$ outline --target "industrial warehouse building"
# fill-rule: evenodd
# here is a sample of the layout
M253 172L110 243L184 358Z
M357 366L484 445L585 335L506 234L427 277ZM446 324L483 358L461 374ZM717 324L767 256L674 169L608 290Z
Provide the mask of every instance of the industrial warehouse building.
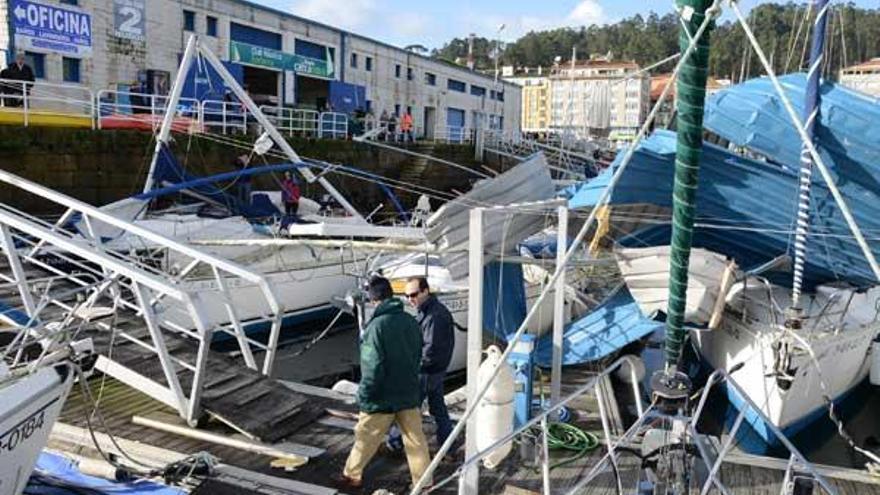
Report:
M5 66L16 51L25 51L38 79L51 83L78 84L97 92L101 90L145 92L158 95L167 92L189 36L194 33L203 37L259 104L350 113L361 109L378 117L384 112L398 115L409 109L418 132L431 136L454 129L470 129L488 126L516 132L520 127L520 88L514 84L332 27L243 0L0 0L0 11L8 21L0 25L0 45ZM217 76L201 64L190 72L183 96L223 101L226 91Z

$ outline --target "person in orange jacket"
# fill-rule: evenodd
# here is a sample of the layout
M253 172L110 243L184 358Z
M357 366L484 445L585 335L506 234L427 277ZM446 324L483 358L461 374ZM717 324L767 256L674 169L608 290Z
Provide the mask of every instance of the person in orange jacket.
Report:
M401 119L401 131L403 135L405 141L414 142L413 133L413 118L409 111L405 110Z

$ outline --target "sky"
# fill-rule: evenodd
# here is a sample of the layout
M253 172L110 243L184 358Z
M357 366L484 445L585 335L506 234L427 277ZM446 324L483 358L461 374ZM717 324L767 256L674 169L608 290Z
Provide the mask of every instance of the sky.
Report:
M662 14L672 12L674 0L490 0L251 0L259 3L400 46L419 44L435 49L454 37L465 37L470 33L490 38L500 37L503 41L512 41L529 31L558 27L610 23L638 13L645 15L652 11ZM858 6L880 8L880 0L855 0ZM740 7L745 11L763 2L759 0L739 0ZM505 28L499 34L498 29L503 23Z

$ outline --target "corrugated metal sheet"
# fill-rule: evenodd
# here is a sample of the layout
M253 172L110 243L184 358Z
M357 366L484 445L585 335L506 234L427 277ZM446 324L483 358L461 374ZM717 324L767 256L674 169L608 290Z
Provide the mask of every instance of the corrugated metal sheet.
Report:
M747 159L716 146L704 144L697 201L698 222L696 230L695 246L719 252L735 259L740 267L747 268L789 252L796 209L797 175L789 167ZM812 233L808 240L807 278L810 284L842 279L866 285L875 283L872 273L847 227L826 186L818 182L813 189L813 200L811 205ZM659 130L641 144L611 197L611 204L651 204L661 207L671 207L675 145L675 133ZM859 225L870 237L880 231L880 198L876 190L847 187L843 192ZM599 176L580 187L571 197L570 204L574 209L594 205L622 159L620 155L615 163ZM624 243L632 247L656 245L668 241L668 227L661 226L648 232L638 232ZM875 254L880 256L880 243L873 242Z
M627 345L649 334L662 327L663 323L644 317L626 287L622 289L593 311L568 326L565 330L563 338L563 365L569 365L592 362L606 357ZM542 367L550 367L552 358L552 336L548 334L540 338L536 346L535 357L536 363Z
M447 203L431 216L427 223L426 237L430 242L437 243L438 247L457 251L466 250L469 237L469 211L476 206L505 206L514 203L530 202L552 199L556 192L544 155L540 152L495 178L478 182L472 190L457 199ZM514 214L487 212L484 221L484 248L486 252L516 254L518 243L545 227L546 219L544 215L518 212ZM468 255L466 251L442 255L442 261L455 281L468 276Z

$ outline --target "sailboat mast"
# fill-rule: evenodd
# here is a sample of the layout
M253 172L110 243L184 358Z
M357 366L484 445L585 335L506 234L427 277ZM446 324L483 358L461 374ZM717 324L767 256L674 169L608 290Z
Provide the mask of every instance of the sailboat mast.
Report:
M668 372L674 372L677 368L686 335L684 323L688 282L688 272L695 216L695 205L702 145L702 133L710 43L708 28L696 43L696 47L691 56L684 61L677 83L676 91L677 119L677 137L670 260L669 294L666 327L665 353ZM683 53L706 18L707 10L712 4L712 0L678 0L677 5L683 20L679 36L680 49Z
M155 185L155 174L157 163L163 147L168 146L176 112L177 106L181 98L185 79L193 62L196 51L196 35L191 35L188 39L182 59L168 98L164 112L162 123L160 128L150 166L143 190L144 194L151 191Z
M804 266L806 255L806 244L809 225L809 217L813 161L808 146L804 142L800 157L799 195L794 246L794 257L792 299L791 307L794 312L798 312L800 307L800 298L802 290ZM806 132L810 140L814 139L815 122L819 113L820 103L819 84L824 58L825 35L829 0L815 0L816 13L811 40L810 59L807 80L803 118Z

